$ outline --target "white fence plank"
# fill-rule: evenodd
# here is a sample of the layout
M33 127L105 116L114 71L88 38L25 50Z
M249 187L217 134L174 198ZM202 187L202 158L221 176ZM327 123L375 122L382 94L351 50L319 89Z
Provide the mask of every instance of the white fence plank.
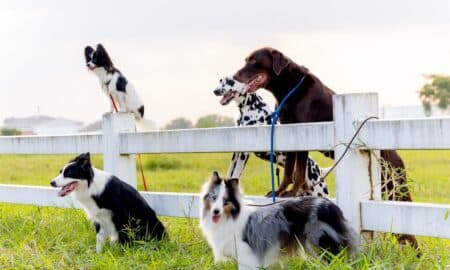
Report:
M412 234L446 238L450 238L450 217L446 219L446 214L450 209L450 205L440 204L417 203L378 201L362 201L361 206L362 228L368 230L387 232ZM69 197L65 198L57 197L57 189L48 187L13 185L0 184L0 196L1 202L30 205L79 208ZM163 216L186 217L198 218L199 214L199 194L187 193L153 192L140 192L143 196L155 210L157 214ZM270 203L272 199L258 196L247 196L246 199L250 200L257 204L263 204Z
M362 141L371 149L450 149L450 118L429 118L427 119L413 119L391 120L374 120L368 121L362 130L359 136Z
M77 203L72 201L70 197L66 197L62 198L57 196L58 189L50 187L34 186L16 185L0 184L0 202L9 203L31 205L70 208L80 208ZM190 193L157 192L139 192L157 213L162 216L185 217L199 218L199 194ZM246 196L246 200L250 200L256 204L265 204L273 202L269 198L258 196Z
M439 204L417 203L384 201L361 201L362 221L362 228L368 230L408 234L446 238L450 238L450 217L448 217L450 210L450 205L446 204Z
M135 130L135 120L134 115L123 113L108 113L103 115L102 127L103 135L103 158L104 170L116 176L129 184L135 188L137 187L136 169L136 159L135 155L121 155L119 151L120 147L120 132L129 132Z
M102 134L82 134L80 135L45 136L5 136L7 137L0 136L0 154L76 154L89 151L95 154L99 154L103 153Z
M372 189L379 186L378 179L380 179L379 170L377 163L369 153L365 153L351 146L336 169L336 197L337 203L350 223L356 230L359 234L361 227L361 214L359 202L364 199L370 199ZM363 119L369 116L378 116L378 96L374 93L363 93L358 94L337 95L333 96L333 104L335 143L335 158L340 157L346 151L346 147L343 143L348 143L359 127L352 124L358 119Z
M260 151L268 151L270 148L270 126L260 126L256 127L240 127L199 129L164 131L160 131L136 133L121 133L121 146L120 153L125 154L148 153L180 153L187 152L191 153L212 152ZM323 122L319 123L297 124L276 126L275 149L280 151L307 150L331 150L333 146L334 138L333 126L332 122Z
M65 207L63 208L71 207L75 207L75 204L68 198L61 198L57 196L58 189L54 188L37 186L13 185L0 184L0 202L33 205L42 206Z

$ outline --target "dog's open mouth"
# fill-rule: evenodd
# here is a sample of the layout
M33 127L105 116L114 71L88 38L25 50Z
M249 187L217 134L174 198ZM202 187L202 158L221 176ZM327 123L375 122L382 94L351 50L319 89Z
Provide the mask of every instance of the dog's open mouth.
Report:
M220 101L221 106L222 105L226 105L234 98L237 93L238 92L232 91L230 91L226 93Z
M66 185L64 185L58 193L59 198L60 197L64 197L65 196L71 192L78 186L78 182L74 181Z
M267 81L267 75L263 73L259 73L248 81L246 88L246 90L248 93L252 93L254 92L265 85Z
M216 224L219 222L221 216L219 215L213 215L212 218L212 222Z

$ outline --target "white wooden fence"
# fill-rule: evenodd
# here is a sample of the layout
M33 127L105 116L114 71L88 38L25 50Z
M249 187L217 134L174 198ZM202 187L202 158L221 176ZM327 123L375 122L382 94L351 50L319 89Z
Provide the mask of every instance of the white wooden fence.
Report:
M439 204L380 201L380 168L372 155L368 155L366 150L395 149L450 149L450 118L433 119L389 120L370 120L363 128L354 145L336 169L336 201L354 227L361 230L368 230L450 238L450 205ZM133 132L134 120L132 116L127 114L106 114L103 118L103 127L102 134L59 136L17 136L0 138L0 154L76 154L87 151L104 155L104 169L136 186L135 153L191 153L253 151L269 151L270 126L145 132L139 133ZM315 150L334 150L336 158L344 151L345 144L365 117L378 115L378 95L373 93L338 95L333 97L334 113L334 122L283 125L276 128L275 149L282 151ZM57 198L55 189L48 187L8 185L0 185L0 202L62 207L77 207L67 198ZM198 217L198 194L154 192L140 192L160 215ZM261 197L251 197L255 202L265 203L271 200ZM431 186L434 179L427 179ZM371 193L376 200L369 200Z

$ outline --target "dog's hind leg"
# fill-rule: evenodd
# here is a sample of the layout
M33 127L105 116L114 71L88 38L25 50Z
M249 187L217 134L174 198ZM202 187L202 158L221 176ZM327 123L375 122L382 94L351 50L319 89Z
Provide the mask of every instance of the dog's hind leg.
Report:
M233 153L232 159L227 175L228 178L240 178L247 162L249 158L249 153L247 152L237 152Z
M290 191L285 191L279 196L285 197L289 197L296 196L297 192L299 191L301 187L305 185L306 171L308 155L308 152L296 152L295 154L294 152L295 158L295 171L293 174L293 185Z
M278 188L275 192L277 196L285 191L289 185L290 184L292 183L292 178L294 170L295 164L296 153L294 152L287 152L286 155L286 161L285 165L284 176L282 182ZM272 196L272 192L270 190L266 195L266 197L270 197Z

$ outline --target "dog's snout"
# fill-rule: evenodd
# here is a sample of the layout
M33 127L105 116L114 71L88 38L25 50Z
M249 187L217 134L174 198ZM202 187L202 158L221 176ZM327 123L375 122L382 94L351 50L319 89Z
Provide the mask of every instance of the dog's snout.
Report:
M219 96L221 93L221 89L219 88L216 89L212 92L217 96Z
M214 215L217 215L221 212L217 209L214 209L213 212Z
M52 187L57 187L56 181L51 181L50 184Z

